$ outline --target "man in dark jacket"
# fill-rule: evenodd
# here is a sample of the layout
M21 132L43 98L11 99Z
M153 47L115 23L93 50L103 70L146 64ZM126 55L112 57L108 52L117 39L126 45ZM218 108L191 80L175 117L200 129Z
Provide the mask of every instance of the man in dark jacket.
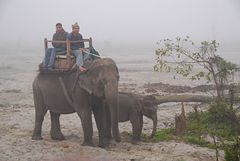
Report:
M80 72L81 71L85 71L86 70L83 66L85 60L89 59L91 57L88 54L84 53L84 42L79 42L75 43L71 43L71 48L72 52L76 58L76 63L79 67ZM67 39L71 41L78 41L83 39L82 35L79 32L80 28L78 24L79 23L74 23L76 24L72 25L72 32L67 35Z
M53 42L52 45L55 48L48 48L45 54L45 57L43 63L43 67L48 69L52 69L55 62L55 60L56 54L60 54L57 52L62 52L66 51L66 43L57 43ZM55 41L66 41L67 34L68 34L63 28L61 23L57 23L56 26L56 33L54 33L52 40Z

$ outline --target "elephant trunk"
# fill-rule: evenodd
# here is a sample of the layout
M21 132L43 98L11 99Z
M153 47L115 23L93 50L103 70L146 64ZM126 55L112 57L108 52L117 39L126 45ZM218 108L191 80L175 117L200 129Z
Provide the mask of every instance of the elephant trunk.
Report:
M157 113L153 113L155 114L152 114L153 126L153 128L152 133L150 137L153 138L156 132L157 126Z
M118 122L119 119L118 118L118 85L114 83L108 83L105 87L105 93L106 103L108 104L107 108L108 107L110 112L110 116L106 116L111 118L106 119L111 121L107 123L110 124L111 124L112 133L114 138L117 142L120 142L121 140L119 129ZM116 83L118 83L117 81Z

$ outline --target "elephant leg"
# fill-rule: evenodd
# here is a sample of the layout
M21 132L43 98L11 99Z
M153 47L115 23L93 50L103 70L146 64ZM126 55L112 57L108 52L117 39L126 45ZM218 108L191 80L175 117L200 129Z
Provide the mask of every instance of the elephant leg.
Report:
M104 123L105 128L104 126L105 130L106 128L106 133L107 137L109 140L113 138L111 132L111 116L110 118L111 114L110 116L110 111L108 107L104 107L104 111L105 115L104 120L105 118Z
M35 107L35 125L32 136L32 140L41 140L42 138L41 134L42 130L42 124L44 119L45 113L46 115L47 110L44 104L42 96L39 92L39 91L36 90L36 88L33 88L34 103Z
M84 134L84 142L81 144L84 146L93 146L92 138L93 134L92 116L91 109L90 107L86 107L82 109L81 109L79 113L78 111L78 114L81 120L83 130Z
M41 113L36 110L35 113L35 127L33 131L32 138L32 140L42 140L41 131L42 133L42 124L44 119L45 113L46 115L47 110L45 110L41 111Z
M102 147L103 148L108 146L109 144L109 140L106 133L107 133L106 129L104 127L105 116L103 107L98 105L99 106L95 106L93 107L93 111L95 119L95 120L97 127L99 135L99 147Z
M157 112L155 112L152 117L153 123L153 128L152 133L150 137L151 138L153 138L156 133L157 127Z
M142 131L143 123L143 116L138 114L136 114L135 116L131 116L135 118L130 119L130 120L132 124L133 135L132 139L133 143L138 142L136 141L140 141Z
M61 131L60 127L60 123L59 120L60 114L52 112L53 111L50 111L51 121L51 132L50 130L51 138L54 140L65 140L65 138Z

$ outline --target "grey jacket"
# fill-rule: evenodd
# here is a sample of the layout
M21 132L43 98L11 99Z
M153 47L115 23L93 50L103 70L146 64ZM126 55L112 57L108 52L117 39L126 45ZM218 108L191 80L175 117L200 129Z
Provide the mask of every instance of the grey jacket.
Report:
M66 41L66 38L68 33L63 29L61 30L63 31L57 32L53 35L53 36L52 40L57 41ZM55 48L59 48L65 50L66 50L66 43L52 43L53 47Z

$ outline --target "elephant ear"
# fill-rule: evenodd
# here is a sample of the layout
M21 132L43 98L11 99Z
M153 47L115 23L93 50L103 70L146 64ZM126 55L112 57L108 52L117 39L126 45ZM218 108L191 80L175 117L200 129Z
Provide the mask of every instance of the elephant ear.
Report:
M90 71L84 74L80 75L79 76L78 82L80 87L86 91L90 94L93 94L97 96L102 96L104 91L104 80L101 79L101 71L98 69L93 70L95 71Z
M144 109L143 103L142 100L138 99L135 99L135 104L136 110L140 113L142 113Z
M155 97L151 95L147 96L146 95L143 99L144 106L154 106L158 105L158 103Z
M80 87L86 91L90 94L94 93L93 92L93 87L91 81L87 76L88 75L80 75L79 78L78 82Z

